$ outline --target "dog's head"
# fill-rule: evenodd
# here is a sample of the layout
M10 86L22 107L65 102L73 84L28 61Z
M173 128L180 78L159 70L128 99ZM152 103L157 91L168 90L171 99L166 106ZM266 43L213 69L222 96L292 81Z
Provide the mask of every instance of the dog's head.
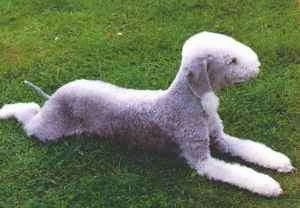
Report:
M207 85L214 90L218 90L230 85L233 85L242 83L256 77L259 72L260 63L256 54L252 49L228 36L216 33L206 32L202 32L190 37L185 43L182 50L182 62L183 66L194 65L191 67L184 67L189 70L188 75L194 84L199 79L203 86L205 84L204 77L206 76Z

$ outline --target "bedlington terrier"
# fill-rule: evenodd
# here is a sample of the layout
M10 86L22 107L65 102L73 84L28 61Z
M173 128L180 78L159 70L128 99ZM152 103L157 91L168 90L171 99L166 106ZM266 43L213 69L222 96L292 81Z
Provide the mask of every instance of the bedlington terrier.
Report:
M240 139L224 133L222 122L217 112L219 103L218 98L214 92L227 86L241 83L256 77L259 71L260 63L256 54L253 50L232 38L221 34L206 32L201 32L189 38L183 46L181 65L176 77L168 89L159 91L126 89L100 81L77 80L63 86L50 96L45 95L48 99L42 108L36 103L21 103L4 105L0 111L0 118L5 119L13 117L23 124L24 129L28 135L36 138L43 142L54 141L65 136L83 134L81 133L95 134L103 138L109 138L126 143L158 150L176 147L189 165L197 171L200 176L205 175L210 179L228 183L264 196L273 197L281 194L282 190L278 182L269 176L255 171L250 168L236 164L228 163L212 157L210 153L210 143L214 143L220 151L239 157L249 162L282 172L290 172L294 169L288 157L281 153L277 152L262 144L253 141Z

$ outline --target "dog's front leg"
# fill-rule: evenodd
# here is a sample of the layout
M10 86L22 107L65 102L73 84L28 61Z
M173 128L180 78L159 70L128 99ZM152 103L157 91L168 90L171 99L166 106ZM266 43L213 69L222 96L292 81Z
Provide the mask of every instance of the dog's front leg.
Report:
M183 155L187 161L192 167L196 169L200 176L206 176L208 179L220 181L231 184L258 194L270 197L274 197L279 195L283 192L278 182L269 176L261 173L257 172L250 168L236 164L227 163L221 160L216 159L211 157L209 149L209 137L204 135L203 132L199 134L193 134L196 132L195 129L188 129L184 132L192 132L182 139L180 144Z
M246 161L268 168L276 170L280 172L292 172L294 169L289 158L285 155L272 149L261 143L249 140L241 139L234 137L224 133L221 139L218 140L219 149L224 150L234 156L238 156Z
M280 172L291 172L295 169L292 165L288 157L282 153L273 150L262 143L256 142L250 140L242 139L237 138L224 133L222 124L221 120L218 115L212 122L210 135L213 142L217 147L220 151L231 154L233 156L237 156L246 161L268 168L276 170Z

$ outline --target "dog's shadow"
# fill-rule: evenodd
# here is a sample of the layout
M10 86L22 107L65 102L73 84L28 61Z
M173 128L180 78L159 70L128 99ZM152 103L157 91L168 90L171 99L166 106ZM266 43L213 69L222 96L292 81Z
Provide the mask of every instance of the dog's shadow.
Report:
M209 181L206 177L200 177L195 170L191 169L186 163L184 159L173 153L162 153L145 151L138 148L132 148L113 142L90 136L79 136L75 137L65 138L57 142L45 144L35 140L28 141L18 138L20 145L23 145L31 149L27 160L30 160L29 165L25 164L20 168L26 170L29 178L35 178L36 181L34 185L36 189L46 189L54 190L61 194L70 194L79 200L85 197L90 197L97 193L104 196L102 200L110 202L124 198L131 199L138 197L143 197L147 199L158 197L163 197L157 201L168 199L180 199L184 202L191 200L198 203L205 203L208 201L224 201L217 196L221 195L225 195L231 192L237 197L241 198L256 197L255 195L223 183ZM28 139L20 128L14 136ZM5 128L12 125L13 121L3 126L4 134L8 134L11 130ZM225 155L216 155L224 160L233 159ZM8 137L6 142L11 142L12 145L19 145L9 139Z
M127 180L134 180L131 182L136 184L139 179L141 183L147 183L147 180L151 180L153 184L157 184L161 188L163 188L164 181L174 179L173 184L176 184L176 181L179 177L183 179L194 174L192 169L185 163L184 159L174 153L166 151L164 152L157 152L149 151L136 147L125 146L111 141L90 136L78 136L63 139L54 143L43 144L38 141L34 141L34 145L37 148L42 148L44 153L43 158L40 162L41 165L49 171L53 172L53 175L59 175L65 178L73 179L74 178L90 177L96 180L103 177L109 180Z
M45 150L44 161L47 168L55 175L59 175L69 179L76 178L78 179L87 177L96 183L100 181L111 181L111 185L116 187L125 185L132 186L139 189L146 184L149 187L166 191L170 191L170 186L174 190L178 187L178 191L184 187L188 189L189 186L205 187L206 190L212 189L216 191L220 191L220 185L225 187L224 191L228 191L227 187L233 186L218 182L210 182L207 178L199 176L195 170L191 169L182 157L175 153L166 151L162 152L145 151L145 150L137 147L131 148L131 147L107 140L91 136L78 136L66 138L54 143L43 144L37 141L36 145ZM218 153L216 149L212 147L212 154L223 160L237 162L241 164L246 163L238 158ZM246 162L247 166L257 167ZM262 167L258 169L264 170ZM98 190L102 190L100 186ZM234 187L233 190L238 189Z

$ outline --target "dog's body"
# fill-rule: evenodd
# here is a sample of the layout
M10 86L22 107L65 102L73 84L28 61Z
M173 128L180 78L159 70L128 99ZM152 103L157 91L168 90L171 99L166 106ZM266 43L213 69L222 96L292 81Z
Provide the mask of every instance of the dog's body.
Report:
M74 135L84 133L95 134L103 138L110 138L129 145L133 145L152 150L165 150L170 151L171 146L173 151L177 151L176 143L183 135L179 135L178 131L182 128L181 125L186 125L195 121L187 122L185 116L195 120L197 116L198 130L208 125L208 116L203 116L204 112L201 105L197 104L199 102L197 98L182 93L180 101L179 94L173 91L163 90L159 91L155 90L138 90L121 88L101 81L82 80L78 80L67 84L57 90L45 104L37 117L26 124L25 127L28 135L35 137L44 142L56 140L65 136ZM183 120L188 123L182 124ZM175 110L178 113L174 114ZM195 113L198 113L198 117Z
M284 172L289 172L293 170L290 160L284 155L274 151L262 144L232 137L223 132L222 122L217 112L218 108L218 99L214 93L214 90L230 85L243 82L255 77L258 73L260 64L256 55L250 48L224 35L204 32L191 37L183 47L181 67L174 81L167 90L155 91L125 89L100 81L78 80L65 85L56 91L45 104L42 109L35 103L13 104L4 106L0 111L0 119L14 117L20 121L29 136L33 136L42 141L52 141L66 136L84 133L89 133L152 149L168 149L172 146L176 147L191 166L197 170L200 175L205 175L209 178L233 184L238 186L266 196L278 196L282 191L279 184L269 176L256 172L252 169L235 164L231 164L212 158L210 154L210 143L215 143L220 150L242 158L247 161Z
M50 132L49 135L44 135L45 131L53 122L45 121L39 122L40 126L40 130L35 126L30 134L36 136L42 141L55 140L65 136L83 133L95 134L103 138L111 138L130 145L137 145L145 148L154 149L161 149L167 144L171 144L173 141L171 134L166 132L166 127L162 126L160 121L166 120L162 123L167 123L167 117L163 115L159 109L163 110L161 104L164 99L165 91L138 90L121 88L101 81L78 80L65 85L56 91L45 104L41 113L41 117L49 117L47 113L53 114L53 106L55 106L55 112L58 118L55 118L56 127L54 128L56 133ZM27 129L31 132L30 124L28 124ZM39 135L41 131L43 135Z

